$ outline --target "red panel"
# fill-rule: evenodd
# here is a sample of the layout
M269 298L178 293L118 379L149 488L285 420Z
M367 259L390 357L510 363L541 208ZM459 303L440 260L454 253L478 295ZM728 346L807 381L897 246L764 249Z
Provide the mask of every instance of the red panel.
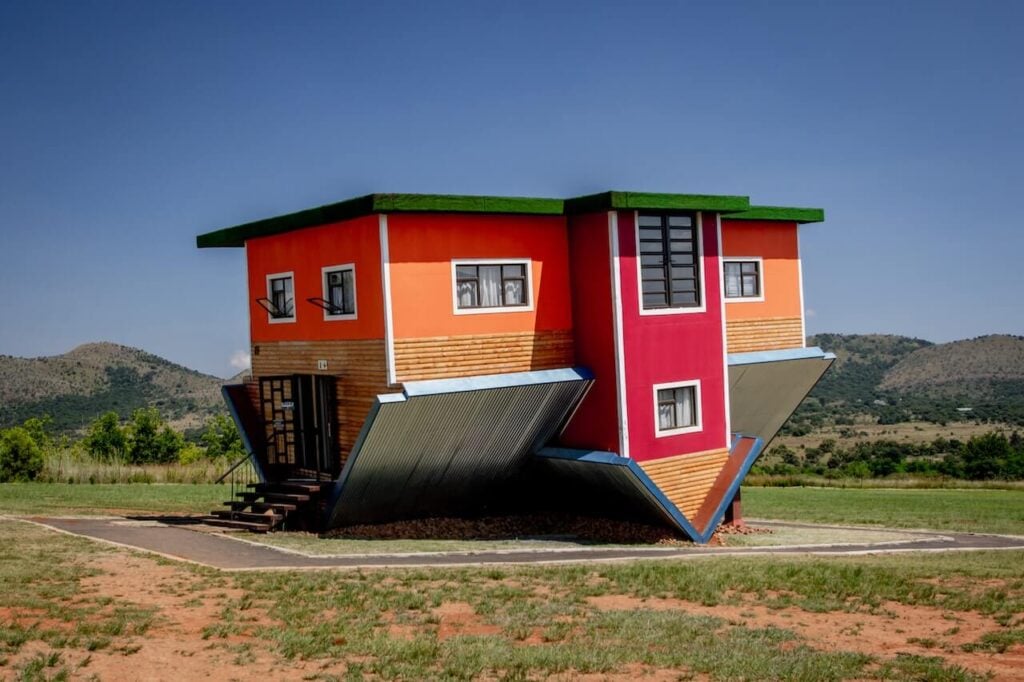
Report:
M384 332L378 216L367 216L353 220L250 240L246 241L251 338L253 343L264 341L294 341L383 338ZM322 267L350 263L355 264L356 320L324 320L324 310L308 302L308 298L323 297ZM266 275L282 272L294 272L296 322L269 323L267 313L255 300L267 296Z
M615 354L609 247L608 217L606 213L570 217L569 222L569 252L571 272L573 329L577 364L589 368L596 376L594 384L561 437L564 446L619 452L618 415L615 369Z
M637 267L635 219L633 212L619 212L618 217L626 390L630 457L640 461L727 447L726 418L720 267L716 217L714 213L703 213L702 246L702 271L706 312L641 316ZM657 438L655 432L654 384L700 380L702 428L701 432Z

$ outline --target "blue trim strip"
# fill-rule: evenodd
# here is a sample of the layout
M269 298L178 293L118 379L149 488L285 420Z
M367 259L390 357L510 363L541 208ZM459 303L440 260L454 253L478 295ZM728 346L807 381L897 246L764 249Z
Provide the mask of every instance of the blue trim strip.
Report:
M230 414L235 423L246 451L257 475L261 483L266 483L267 479L261 463L255 452L246 430L235 405L227 390L231 387L244 387L244 384L234 384L230 385L223 385L221 388L222 397L227 405Z
M835 359L834 354L825 352L818 347L810 347L806 348L799 348L768 351L761 351L728 355L728 362L729 366L804 359Z
M594 377L590 370L581 367L490 375L405 382L404 389L406 397L411 397L449 393L564 382L592 380Z

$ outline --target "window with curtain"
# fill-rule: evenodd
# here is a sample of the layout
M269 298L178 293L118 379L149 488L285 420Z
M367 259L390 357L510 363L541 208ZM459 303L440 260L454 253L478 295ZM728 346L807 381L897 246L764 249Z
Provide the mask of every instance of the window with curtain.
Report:
M692 383L683 385L663 387L656 390L656 403L658 431L663 432L700 427L697 385Z
M527 278L527 263L455 264L457 306L461 310L483 309L507 307L523 307L528 305Z
M697 227L695 214L639 214L638 219L638 237L643 309L700 307L702 303L699 284L700 270Z
M327 270L324 274L324 297L329 307L327 311L328 316L355 315L355 309L354 269L350 267Z
M725 260L723 264L725 283L725 298L758 298L762 295L760 261L751 259L752 260Z

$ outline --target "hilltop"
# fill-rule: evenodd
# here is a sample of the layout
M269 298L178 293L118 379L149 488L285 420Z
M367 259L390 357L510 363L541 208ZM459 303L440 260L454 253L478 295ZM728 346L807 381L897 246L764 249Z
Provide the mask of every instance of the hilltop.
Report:
M940 344L904 336L819 334L808 338L808 343L836 353L837 361L813 391L789 424L790 432L818 427L828 420L838 424L851 423L855 417L867 415L883 423L896 423L914 419L938 422L972 419L1024 424L1024 337L992 335Z
M142 350L110 343L88 343L62 355L33 358L24 358L0 355L0 427L9 426L32 416L52 415L54 429L64 432L80 429L105 411L113 410L125 417L138 407L153 406L177 429L197 428L208 416L224 410L219 390L223 380L187 368Z
M982 398L999 397L1003 385L1024 382L1024 337L1001 335L990 335L924 348L906 356L888 370L878 388L884 390L902 392L923 392L954 396L966 394Z

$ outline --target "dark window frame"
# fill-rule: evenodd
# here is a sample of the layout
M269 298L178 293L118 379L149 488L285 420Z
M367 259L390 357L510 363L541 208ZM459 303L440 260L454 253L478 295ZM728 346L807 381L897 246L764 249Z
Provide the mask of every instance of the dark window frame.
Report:
M723 281L726 299L759 299L763 297L763 271L761 259L737 258L732 259L724 258L723 263ZM730 295L728 289L728 270L730 265L739 266L740 294ZM745 276L754 274L754 293L747 293L745 285ZM744 272L744 266L753 266L753 272Z
M657 434L673 435L673 432L684 430L697 432L703 430L699 401L700 392L697 383L686 383L681 385L667 386L655 389L655 418ZM680 392L689 392L690 404L689 424L680 424L677 419L677 405L685 404L685 400L678 397ZM671 407L672 425L668 426L661 426L661 410L663 406ZM662 397L667 393L669 397Z
M698 309L703 307L701 255L702 249L700 224L697 212L638 212L636 224L637 236L637 265L640 275L639 279L641 308L645 311ZM689 218L690 226L673 226L670 220L675 217ZM690 231L691 238L673 238L672 229ZM674 276L673 268L682 270L691 269L693 276ZM658 226L641 224L643 218L656 218L659 222ZM645 237L643 230L659 230L660 234L657 238ZM644 284L661 283L660 291L648 291ZM644 244L661 244L658 251L644 251ZM662 296L665 303L648 303L648 297ZM661 262L657 264L644 263L645 258L658 257ZM690 250L673 250L673 246L689 244ZM652 276L650 271L660 269L659 276ZM687 283L691 283L693 288L684 288Z
M324 299L327 305L325 311L328 318L356 315L355 276L355 269L353 265L346 265L323 270L323 283ZM351 299L351 309L344 308L345 272L350 273L350 279L352 292ZM333 303L334 299L332 293L335 288L341 289L342 294L340 300L344 303L340 307ZM330 275L342 272L342 283L338 285L332 285L329 280Z
M455 298L456 310L463 311L490 310L502 308L516 309L529 307L531 300L529 273L530 262L499 261L482 263L454 260L453 264L455 275ZM501 272L500 287L501 302L497 305L483 305L480 293L480 267L499 267ZM466 282L475 282L475 305L462 305L461 300L459 285ZM506 296L506 282L521 281L522 300L518 303L508 303ZM505 276L505 268L520 267L520 275ZM459 270L463 268L474 268L475 276L465 276Z
M295 297L295 290L294 273L273 275L267 277L267 298L273 310L267 308L272 320L292 320L296 318ZM284 283L291 281L291 299L287 299L288 291ZM282 284L278 290L278 283Z

